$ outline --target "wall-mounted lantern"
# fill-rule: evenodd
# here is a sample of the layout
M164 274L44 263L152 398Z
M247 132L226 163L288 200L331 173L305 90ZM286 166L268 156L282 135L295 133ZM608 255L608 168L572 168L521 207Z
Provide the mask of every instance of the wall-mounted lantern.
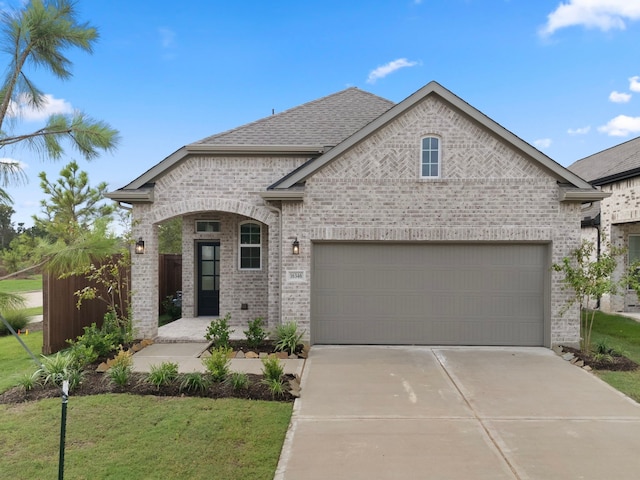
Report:
M300 251L298 238L296 237L292 244L292 254L295 255L299 255Z
M135 244L135 253L138 254L144 254L145 248L145 244L141 236L138 240Z

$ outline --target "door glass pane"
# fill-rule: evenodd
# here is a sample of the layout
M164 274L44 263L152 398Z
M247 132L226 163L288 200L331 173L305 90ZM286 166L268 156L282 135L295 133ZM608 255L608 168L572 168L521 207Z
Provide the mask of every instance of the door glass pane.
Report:
M204 291L211 291L215 289L214 286L214 277L210 276L202 276L201 279L201 289Z
M213 275L214 273L214 262L209 261L207 262L202 262L202 274L205 275Z
M212 245L202 245L202 259L205 260L212 260L216 257L214 257L215 252L214 254L215 247Z

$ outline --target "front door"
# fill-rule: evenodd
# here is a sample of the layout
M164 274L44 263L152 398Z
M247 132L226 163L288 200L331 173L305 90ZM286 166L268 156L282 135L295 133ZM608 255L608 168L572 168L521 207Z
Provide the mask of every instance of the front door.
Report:
M197 244L198 279L197 286L197 290L198 305L197 312L198 316L215 316L219 315L219 296L220 274L220 242L203 242Z

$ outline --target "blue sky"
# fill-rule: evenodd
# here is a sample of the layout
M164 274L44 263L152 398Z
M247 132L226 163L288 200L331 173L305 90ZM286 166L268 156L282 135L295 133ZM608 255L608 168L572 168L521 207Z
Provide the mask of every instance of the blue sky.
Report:
M157 0L82 0L77 3L79 18L97 27L101 36L92 55L71 51L74 77L64 83L41 71L27 72L41 89L51 96L50 111L81 110L118 128L122 138L118 150L88 163L72 152L56 164L21 149L3 149L0 156L22 161L30 183L6 189L15 199L13 221L32 225L31 216L40 212L39 201L42 197L37 174L44 170L52 180L67 162L76 159L94 184L105 180L112 189L120 188L185 144L266 116L353 86L399 102L433 79L563 165L640 135L640 0L402 0L246 1L188 0L181 2ZM34 131L41 123L27 111L15 130ZM1 2L0 6L18 5L17 0Z

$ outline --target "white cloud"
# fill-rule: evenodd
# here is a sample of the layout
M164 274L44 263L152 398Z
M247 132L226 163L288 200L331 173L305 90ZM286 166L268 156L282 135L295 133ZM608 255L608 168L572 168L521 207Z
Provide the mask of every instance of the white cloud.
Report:
M587 127L583 127L574 129L569 129L568 128L567 133L571 135L584 135L590 132L591 128L590 126L585 126Z
M378 67L370 73L367 79L367 83L374 84L378 79L383 78L392 73L402 68L408 67L412 67L418 65L418 62L413 61L409 61L405 58L400 58Z
M640 76L636 76L629 78L629 89L634 92L640 92Z
M640 133L640 117L631 117L624 115L620 115L609 121L605 126L598 127L598 131L608 134L610 136L616 136L623 137L633 133Z
M19 98L17 102L11 102L9 109L9 115L12 117L16 117L26 121L41 121L46 119L53 114L68 114L73 112L72 105L63 99L58 99L49 94L45 94L42 108L36 109L26 103L25 97Z
M175 42L176 35L174 31L168 28L160 27L162 28L158 28L158 33L160 34L162 47L164 48L168 48L173 46Z
M633 95L627 93L612 91L609 96L609 100L614 103L628 103Z
M565 3L561 3L548 17L547 23L538 32L543 36L548 36L560 29L568 27L581 25L588 28L597 28L603 31L614 29L624 30L628 21L640 20L640 2L633 0L569 0Z
M4 158L0 158L0 163L9 164L17 164L20 169L24 170L28 168L28 165L23 162L20 161L12 158L6 157L2 157Z
M552 145L552 140L548 138L543 138L545 139L539 139L534 141L534 145L538 148L545 149L543 148L548 148Z

